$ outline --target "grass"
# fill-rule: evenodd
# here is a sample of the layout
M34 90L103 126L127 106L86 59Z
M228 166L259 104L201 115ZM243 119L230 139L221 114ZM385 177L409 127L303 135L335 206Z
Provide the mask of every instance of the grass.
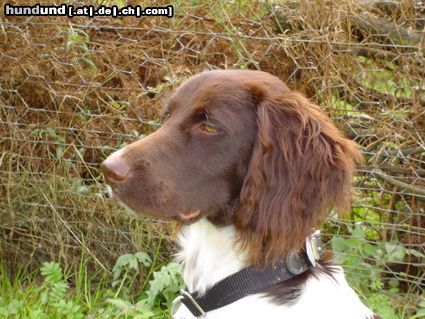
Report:
M37 319L64 318L68 319L99 318L155 319L168 318L172 301L183 286L179 265L172 262L166 263L160 262L158 258L159 246L153 258L144 252L124 254L117 259L111 273L101 268L96 271L89 269L90 258L83 254L78 265L71 267L64 271L58 262L44 262L39 270L30 272L24 267L19 267L11 277L5 264L0 264L0 318ZM387 280L383 278L385 263L371 263L370 257L378 255L384 260L393 260L402 259L407 252L400 244L390 246L388 242L366 243L367 228L358 223L350 232L350 237L336 235L331 242L336 258L344 267L347 272L347 279L365 303L374 311L386 319L412 319L425 318L425 304L422 296L415 294L406 295L400 294L399 283L395 280L389 280L390 287L384 287ZM333 223L331 218L329 226Z
M37 319L60 318L72 319L93 318L126 318L143 319L168 318L169 306L183 284L180 274L180 267L174 263L163 265L153 263L151 258L143 252L133 254L127 254L120 257L117 261L113 270L113 280L108 272L101 269L94 273L88 270L89 259L83 257L74 272L71 268L64 272L59 263L53 262L44 262L40 270L29 272L23 268L18 269L13 277L9 276L7 269L4 264L0 266L0 318L20 318ZM141 285L139 279L139 274L145 274Z
M108 289L108 283L107 276L104 276L93 285L93 279L89 279L84 269L80 269L80 273L74 274L77 284L73 289L68 289L65 281L71 279L71 275L64 277L64 281L50 282L43 279L39 272L26 273L24 270L20 270L17 276L12 279L6 275L6 269L2 265L1 269L0 316L2 318L83 318L90 314L102 313L108 306L105 302L105 298L113 293Z

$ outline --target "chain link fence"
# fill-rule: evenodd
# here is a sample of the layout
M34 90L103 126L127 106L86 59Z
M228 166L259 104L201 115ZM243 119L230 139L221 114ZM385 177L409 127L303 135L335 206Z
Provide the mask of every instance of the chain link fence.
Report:
M66 266L75 265L82 256L89 256L94 267L109 269L116 258L124 252L142 250L154 253L158 249L164 261L172 249L168 224L155 221L146 222L130 218L106 198L98 164L111 152L157 129L160 125L158 115L165 96L191 75L207 69L226 68L260 69L276 75L292 88L303 92L324 109L344 133L360 145L366 160L356 173L353 207L349 215L342 218L332 215L324 228L324 235L345 267L349 278L358 287L395 292L394 302L411 312L424 295L425 213L425 67L424 50L425 4L420 1L361 1L271 2L249 2L181 1L174 4L175 18L155 17L134 18L88 17L0 17L0 257L12 270L21 265L38 266L42 261L60 259ZM97 1L90 4L123 5L120 1ZM74 6L88 4L69 1Z

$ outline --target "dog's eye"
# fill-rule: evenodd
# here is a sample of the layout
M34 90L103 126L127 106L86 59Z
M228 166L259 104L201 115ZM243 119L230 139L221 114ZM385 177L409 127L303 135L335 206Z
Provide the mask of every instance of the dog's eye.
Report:
M163 121L166 121L171 115L171 113L169 112L165 112L167 113L163 113L161 116L161 120Z
M205 132L210 134L217 133L218 131L218 129L216 127L212 126L211 125L206 123L202 123L199 127L199 129Z

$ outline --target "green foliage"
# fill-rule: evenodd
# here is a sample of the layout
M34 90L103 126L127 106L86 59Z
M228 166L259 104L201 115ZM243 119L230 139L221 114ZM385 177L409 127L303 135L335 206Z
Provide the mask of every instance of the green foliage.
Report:
M74 279L65 274L59 263L53 262L44 262L40 270L42 282L32 275L23 276L17 275L15 282L11 282L4 267L0 267L0 318L23 318L38 319L61 318L69 319L92 318L119 318L138 319L167 318L170 304L183 286L180 266L175 263L159 265L144 251L133 254L125 254L118 258L112 272L112 283L107 283L111 277L103 276L101 281L96 283L96 287L91 287L84 260L82 261ZM404 248L397 240L381 241L371 239L366 227L360 223L356 223L352 228L348 227L349 236L335 236L331 242L335 256L347 271L347 278L369 307L386 319L412 319L425 318L425 302L418 297L417 310L405 312L402 305L396 303L400 291L399 282L395 279L384 278L385 262L401 262L408 254L421 258L425 257L418 251ZM144 283L140 292L132 293L142 275ZM71 288L68 282L72 279L76 284Z
M141 264L145 267L151 266L152 262L151 258L147 254L143 252L139 252L135 254L125 254L119 257L113 269L113 276L112 287L116 287L117 285L121 283L121 287L127 280L133 281L135 277L139 272L140 269L139 264ZM124 271L124 277L122 275Z
M113 269L113 278L112 287L119 287L114 297L107 300L115 309L118 313L135 318L144 319L156 316L157 312L164 313L168 313L168 308L175 297L183 286L183 281L181 277L181 269L179 265L175 263L171 263L164 265L157 271L153 271L154 267L152 260L145 252L140 252L133 254L126 254L119 257ZM148 288L140 294L141 297L135 303L131 303L128 299L132 284L137 276L143 269L140 267L149 268L149 273L152 273ZM119 294L122 298L117 298Z
M169 305L178 293L184 286L183 281L181 277L181 268L179 264L173 263L169 263L168 265L164 265L161 269L153 274L153 278L150 282L149 288L147 292L147 301L149 305L153 305L156 299L163 297Z
M82 313L81 306L77 304L72 300L65 300L69 289L69 284L64 280L63 271L59 264L54 262L44 262L40 271L44 280L45 290L41 295L41 303L47 305L46 314L55 317L70 319L80 319L84 318L84 314ZM43 312L40 310L38 316L43 316Z
M79 69L83 68L81 62L87 66L89 66L92 71L97 71L97 67L93 60L92 54L90 52L89 46L90 42L90 38L88 34L84 30L76 28L71 26L61 32L67 36L66 50L72 52L74 56L72 60L74 66Z
M6 318L11 318L19 314L24 305L24 301L20 299L12 300L9 304L5 304L3 297L0 297L0 316Z
M57 263L53 262L44 262L40 270L40 272L44 279L45 283L52 285L53 284L60 282L62 282L63 278L63 274L61 266Z
M36 129L31 132L31 135L36 135L40 137L41 138L46 138L46 137L53 140L56 144L55 153L56 151L56 159L61 159L63 155L65 150L65 146L64 143L66 142L65 137L62 136L56 132L54 128L48 127L50 128L42 129Z
M158 318L158 313L151 310L150 306L146 304L146 300L142 300L134 304L131 303L131 302L115 298L117 299L108 299L109 303L114 306L116 313L120 316L124 316L125 318L142 319ZM164 313L164 318L166 316Z
M417 311L415 315L410 318L411 319L425 318L425 295L423 295L420 302L418 304Z
M352 232L350 237L346 238L337 236L332 239L332 249L336 258L347 271L346 273L347 279L353 287L362 293L364 301L375 311L381 315L386 314L385 319L390 319L397 318L394 313L389 312L394 308L391 305L391 299L385 295L380 293L383 287L382 275L383 265L379 263L384 257L385 252L382 241L380 245L375 245L366 240L366 234L364 229L360 224L356 224Z
M65 279L62 269L58 263L52 262L45 262L42 266L40 272L44 281L39 285L30 281L30 278L17 276L17 281L11 283L5 272L4 267L0 269L2 273L2 283L0 296L0 318L25 318L38 319L51 318L80 319L85 318L81 305L76 301L70 298L70 288L68 283ZM21 280L27 283L23 291L21 286L24 283L19 281Z
M348 237L336 236L331 241L332 247L335 257L346 270L346 276L351 285L362 295L363 299L368 306L379 314L385 319L396 319L401 318L402 307L397 308L394 303L400 292L399 283L395 278L389 279L384 277L387 263L398 263L403 262L407 254L423 258L423 254L416 250L412 249L407 249L396 239L386 241L374 240L370 240L370 236L375 234L369 232L370 229L358 222L348 231L352 234Z
M322 104L326 106L331 105L333 110L336 111L336 114L347 115L351 114L354 109L355 111L355 108L350 104L340 99L339 99L335 96L331 96L331 98L325 101Z
M382 293L376 293L369 295L367 300L368 301L366 301L369 306L381 316L385 319L399 319L400 317L396 314L394 310L394 306L392 305L392 301L390 297Z
M398 70L395 64L385 60L382 66L376 61L360 56L356 57L363 71L360 77L360 83L366 88L371 89L384 94L392 95L397 98L411 98L413 94L413 90L412 87L421 87L422 83L419 79L409 78L400 75ZM404 116L405 110L399 109L399 116Z
M78 271L71 276L66 275L58 262L44 262L38 273L28 274L19 272L15 277L15 281L11 281L5 268L0 265L0 318L56 319L109 318L144 319L157 318L167 318L169 313L169 306L183 284L180 274L180 268L178 264L157 265L146 252L138 252L134 254L126 254L119 257L112 271L112 285L109 277L104 272L100 280L96 280L96 286L91 286L94 274L89 277L86 267L87 260L82 259ZM144 282L149 284L143 285L142 290L132 294L135 287L139 287L139 277L144 274ZM68 281L76 283L71 288ZM40 274L42 281L38 280Z

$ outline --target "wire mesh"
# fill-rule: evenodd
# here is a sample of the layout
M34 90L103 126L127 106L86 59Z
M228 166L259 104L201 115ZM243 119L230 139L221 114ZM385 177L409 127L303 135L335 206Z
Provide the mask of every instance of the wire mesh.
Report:
M325 236L329 241L334 236L344 239L355 238L354 247L344 240L333 244L346 263L346 270L353 280L367 276L378 268L386 288L391 288L391 279L397 279L401 295L417 298L424 293L425 183L425 116L424 3L420 1L317 1L314 6L304 1L268 3L198 2L177 2L174 19L161 17L131 18L0 17L0 160L1 258L14 266L24 263L38 264L43 260L60 258L66 264L72 264L84 254L91 256L95 265L108 269L118 255L131 250L152 250L170 230L167 223L138 221L123 214L117 206L106 199L98 165L111 152L153 131L160 126L158 115L164 97L189 76L206 69L227 68L261 69L279 77L292 88L302 91L325 110L341 130L360 145L366 160L364 165L357 170L353 205L350 215L343 218L332 215L325 227ZM169 258L169 244L163 248L163 259Z

